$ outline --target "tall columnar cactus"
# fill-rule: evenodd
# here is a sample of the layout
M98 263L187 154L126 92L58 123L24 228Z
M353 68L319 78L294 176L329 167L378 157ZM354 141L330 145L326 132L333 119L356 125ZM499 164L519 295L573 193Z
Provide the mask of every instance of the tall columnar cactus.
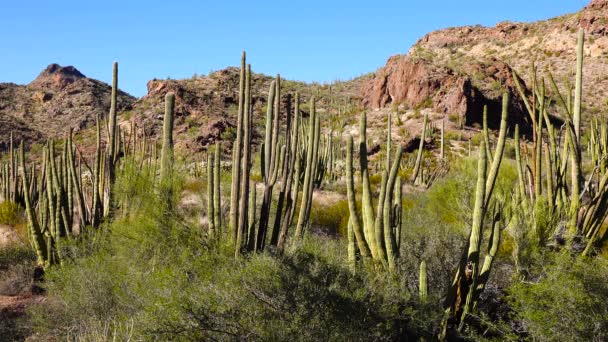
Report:
M221 143L217 142L215 146L213 178L214 180L213 200L214 214L214 225L219 233L223 228L222 204L221 189L221 179L220 175L221 171Z
M93 178L93 192L92 215L92 225L95 227L99 226L102 209L101 207L100 192L101 185L103 184L103 179L101 176L101 168L102 162L100 129L100 125L99 114L96 117L96 150L94 163Z
M112 81L111 104L109 116L108 137L109 137L107 146L108 150L107 164L108 168L109 185L105 194L104 217L107 217L110 213L113 205L112 190L115 179L115 165L117 161L118 152L117 149L117 141L119 135L117 127L117 117L116 112L118 74L118 62L113 63Z
M401 198L400 180L397 176L403 150L401 146L398 147L390 170L383 170L382 175L381 187L378 197L375 218L373 214L374 210L371 201L372 196L369 184L369 175L367 159L366 130L366 115L362 112L360 124L360 133L359 156L361 169L363 193L362 200L362 218L359 217L355 200L354 185L354 179L352 163L352 136L347 137L346 177L347 189L347 197L350 216L349 220L361 255L365 257L371 254L373 260L379 265L384 265L392 272L395 268L395 260L398 255L398 244L396 236L400 228L400 205L393 205L395 198L394 194L398 185L397 193L400 202Z
M248 222L247 216L248 214L248 201L250 185L250 180L249 180L251 164L251 127L252 123L251 92L251 67L248 63L245 80L244 105L242 123L243 132L242 135L242 159L240 165L240 182L238 216L238 228L235 246L235 258L240 255L243 242L247 242Z
M508 112L509 100L508 93L503 93L502 104L502 108L500 128L498 140L487 179L487 182L485 188L485 198L484 211L489 204L500 167L503 155L507 132L508 124ZM490 151L488 147L487 151Z
M34 207L29 195L29 182L26 173L25 157L23 147L23 141L20 146L20 157L21 177L23 181L23 189L26 215L28 221L29 235L37 256L37 264L47 267L48 263L48 254L46 241L41 229L38 218L34 210Z
M426 266L426 263L423 259L420 264L419 271L419 296L420 302L424 304L427 302L428 296L427 272Z
M577 143L581 142L580 141L580 130L581 118L582 96L582 86L583 70L584 48L584 42L585 38L584 29L580 28L578 35L577 52L576 76L575 95L574 102L573 115L573 119L574 129Z
M443 160L444 160L445 156L445 150L444 127L445 121L443 120L442 119L441 124L440 141L441 139L440 146L440 159Z
M373 227L374 223L372 203L371 186L369 176L367 153L367 124L366 113L362 112L360 120L359 145L359 159L361 176L362 192L362 218L364 235L369 245L372 256L375 260L379 260L378 251L378 245L376 241ZM350 212L352 216L354 213Z
M386 256L389 266L389 270L394 271L397 254L397 243L395 237L395 216L400 216L402 212L395 212L392 204L393 202L393 196L403 150L402 146L398 146L393 165L389 173L384 197L383 216L384 231L382 235L378 231L376 237L379 240L384 239L384 243L386 252ZM375 221L379 221L377 217ZM399 195L401 192L399 188Z
M283 173L282 187L276 212L281 213L283 195L285 199L285 209L282 216L278 215L276 216L271 244L276 246L279 251L283 251L288 230L292 223L297 203L300 182L301 160L300 154L298 149L299 145L299 131L301 126L300 111L299 107L300 97L296 92L294 102L294 122L290 129L290 123L289 114L287 123L289 135L288 140L289 151L285 159L288 163L287 168L287 172Z
M306 160L303 184L302 197L301 205L295 232L296 237L301 237L304 231L304 227L308 224L310 203L312 200L313 190L312 188L313 174L316 162L315 149L318 149L319 139L320 131L319 133L320 126L319 119L316 115L315 104L315 100L313 96L310 101L310 111L308 137L306 151Z
M357 212L354 186L353 165L353 138L349 135L347 138L346 174L347 196L350 215L349 224L352 226L352 230L355 237L360 252L363 257L367 257L371 254L366 237L365 236L359 220L359 216Z
M214 180L213 173L214 175L213 166L214 166L211 150L209 148L207 156L207 210L208 230L210 235L214 236L216 231L215 220L214 207L213 203L214 191Z
M425 114L420 138L420 142L417 156L416 161L411 180L414 184L418 178L423 156L424 142L426 137L426 133L428 120L428 114Z
M265 247L272 198L272 192L278 176L278 171L281 167L278 162L280 158L277 156L279 148L277 141L279 133L280 105L280 75L277 75L276 81L271 82L267 106L266 125L266 132L264 144L264 152L261 156L261 172L263 176L264 186L263 196L259 219L259 224L255 241L255 246L250 246L255 250L263 250Z
M161 154L161 181L166 181L170 178L173 161L173 133L174 109L175 95L171 92L166 94L165 99L165 113L163 123L163 138Z
M355 240L352 221L349 218L347 229L347 251L349 268L352 274L355 274L356 270L356 257Z
M488 114L488 109L487 105L484 105L483 112L483 136L485 144L486 154L490 162L492 161L492 156L490 148L491 148L487 118Z
M80 177L82 173L76 169L75 161L73 151L72 129L70 129L69 132L67 144L68 148L68 165L70 169L69 173L71 178L74 189L73 189L76 196L76 200L80 231L87 225L91 223L90 222L86 208L86 204L84 196L84 189Z
M459 328L462 328L465 318L471 308L473 297L473 293L477 286L477 279L479 275L479 257L484 214L487 162L486 149L483 143L479 150L479 155L477 181L475 196L475 203L473 209L472 225L468 243L468 251L465 259L461 263L459 271L459 278L456 282L460 289L457 293L461 299L455 301L454 314L460 321ZM458 304L465 304L461 307L457 307Z
M246 54L243 50L241 61L239 91L239 99L237 119L237 127L236 138L233 144L232 177L231 187L230 210L229 224L231 231L231 236L233 241L237 241L238 230L239 226L238 222L239 216L238 211L240 194L241 164L243 141L243 130L244 110L245 104L247 100L245 96L246 78Z

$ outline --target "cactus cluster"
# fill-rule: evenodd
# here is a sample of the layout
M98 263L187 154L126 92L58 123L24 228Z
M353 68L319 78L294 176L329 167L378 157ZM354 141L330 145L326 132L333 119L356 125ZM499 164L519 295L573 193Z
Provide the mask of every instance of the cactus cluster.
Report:
M360 255L365 258L371 257L375 264L380 265L392 271L395 269L395 260L399 254L398 244L401 228L401 182L398 173L403 151L402 147L398 146L391 168L382 171L381 189L378 195L378 202L375 212L372 203L372 192L369 177L367 141L366 132L367 121L365 112L362 112L360 120L359 151L360 177L363 191L360 216L358 212L355 200L355 183L353 167L353 138L349 135L347 139L347 149L346 172L347 194L348 205L350 214L349 223L356 241ZM387 141L387 150L390 143L390 134ZM356 254L352 253L349 257L354 258ZM355 263L352 258L349 263Z
M146 156L155 156L155 147L150 147L144 130L138 144L135 123L132 122L129 135L117 125L116 110L117 76L118 65L114 63L110 114L108 116L106 143L106 150L102 153L102 121L96 117L96 146L93 165L89 166L80 151L73 143L73 133L70 128L64 141L49 140L43 147L39 167L34 162L28 167L22 141L18 153L14 150L12 135L9 150L9 164L1 168L0 176L2 197L25 206L30 241L37 254L39 264L45 267L61 262L60 244L63 239L75 237L83 233L87 227L98 228L103 219L111 215L116 206L113 198L112 191L120 158L126 155L141 155L141 166L146 163L150 166L157 163Z
M568 88L564 91L559 89L550 71L546 71L546 78L557 104L562 110L563 123L561 129L554 126L560 122L548 113L552 100L547 94L545 77L539 78L533 63L530 68L530 74L532 85L530 90L524 89L515 74L516 86L532 121L532 146L529 157L527 144L521 141L517 127L515 137L518 178L517 196L525 218L534 223L536 232L536 218L540 202L546 202L551 213L559 214L566 211L568 217L565 231L558 231L557 234L564 237L572 248L584 241L583 255L590 253L595 243L603 238L602 224L608 213L606 203L608 196L606 165L606 123L591 120L590 135L587 150L591 158L593 169L585 182L582 171L581 118L584 31L580 29L578 38L575 89ZM540 235L540 245L544 244L547 237ZM533 159L530 165L526 164L528 159Z
M477 179L470 234L469 238L444 303L446 315L442 325L442 340L445 336L449 322L457 323L460 330L464 325L465 319L478 300L488 278L494 256L498 247L500 240L499 214L494 216L496 221L494 225L493 236L489 242L488 253L489 259L487 258L483 265L480 264L481 246L483 234L484 219L493 205L500 206L500 201L495 202L491 201L495 183L502 160L507 132L508 106L508 96L505 92L503 97L501 121L498 141L494 153L489 153L490 149L485 143L490 139L484 139L479 148Z

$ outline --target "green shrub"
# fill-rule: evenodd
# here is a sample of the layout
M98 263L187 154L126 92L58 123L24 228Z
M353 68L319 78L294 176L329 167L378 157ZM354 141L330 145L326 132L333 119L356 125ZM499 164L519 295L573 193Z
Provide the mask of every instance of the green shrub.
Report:
M167 205L157 196L153 178L144 173L138 173L133 165L126 163L117 180L116 195L121 210L115 219L83 239L68 241L62 246L64 265L47 270L45 286L51 299L49 304L30 308L31 322L36 332L45 339L59 340L73 338L91 340L129 336L135 340L233 340L237 339L270 340L361 340L429 338L437 332L436 321L427 317L440 314L441 310L415 307L416 300L403 285L401 276L392 277L362 266L359 276L352 276L345 262L346 249L342 240L308 234L298 248L288 250L283 257L262 253L235 260L228 238L210 241L198 227L190 227L175 208L180 198L173 196L173 204ZM341 200L327 211L327 222L334 225L346 217L344 204ZM170 183L173 195L181 193L185 182L178 179ZM321 216L320 207L312 210Z
M348 203L346 199L343 199L336 202L328 204L313 202L311 210L311 222L312 226L322 231L332 235L338 234L346 238L346 236L349 214Z
M17 204L13 202L9 201L4 201L0 203L0 224L3 224L13 226L23 222L23 209Z
M515 284L509 291L509 301L515 310L517 318L521 320L531 340L546 341L603 341L608 339L608 276L608 261L601 258L591 259L573 258L567 255L560 255L549 265L543 268L543 272L534 281Z

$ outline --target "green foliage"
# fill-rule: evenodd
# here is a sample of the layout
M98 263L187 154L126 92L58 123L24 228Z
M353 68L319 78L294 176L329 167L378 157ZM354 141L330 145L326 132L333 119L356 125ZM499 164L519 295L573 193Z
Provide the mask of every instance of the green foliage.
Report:
M515 310L517 318L521 320L525 328L530 335L530 340L543 341L600 341L608 339L608 308L606 304L608 300L608 262L600 257L595 259L573 258L567 255L560 255L550 264L543 268L543 271L534 282L518 283L509 290L509 300Z
M175 208L179 207L179 197L173 197L171 205L164 205L165 199L150 193L157 191L153 177L145 170L137 173L137 165L126 159L117 179L115 195L121 209L115 219L86 238L65 243L62 248L64 265L48 269L45 285L53 303L31 308L32 323L36 332L48 339L74 338L92 340L130 337L135 340L228 340L241 339L270 340L334 340L338 339L367 340L430 337L436 328L428 317L441 313L436 307L415 309L416 299L401 282L404 277L378 276L373 270L364 268L359 276L353 277L343 261L345 251L342 240L307 235L296 249L288 250L282 258L262 253L234 260L232 247L224 240L208 240L201 230L188 226ZM169 183L173 194L181 194L184 182L175 178ZM331 221L335 222L341 205L339 201L330 211Z
M313 227L319 229L324 232L333 235L338 234L343 237L346 237L347 227L349 217L348 202L344 198L336 202L327 204L325 203L319 203L313 200L311 211L311 223Z
M228 127L221 133L220 137L222 141L234 141L234 140L236 137L236 128L234 127Z
M14 226L24 221L23 216L23 209L17 204L13 202L9 201L0 202L0 224Z

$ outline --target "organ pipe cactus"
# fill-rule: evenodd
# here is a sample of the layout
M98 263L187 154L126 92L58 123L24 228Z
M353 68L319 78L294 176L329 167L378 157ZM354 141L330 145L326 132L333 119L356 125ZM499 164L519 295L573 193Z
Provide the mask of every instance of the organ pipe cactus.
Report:
M26 190L29 189L29 182L26 174L25 155L24 157L23 143L21 143L19 153L20 157L21 177L23 181L25 209L28 222L29 234L35 251L37 256L37 262L39 265L46 266L48 265L48 254L46 241L41 229L38 218L34 210L33 204L30 198L30 193Z
M112 193L112 185L115 180L115 167L117 160L118 153L117 146L117 141L119 138L119 134L117 126L117 117L116 113L117 101L117 97L118 67L118 63L114 61L113 65L112 80L111 103L109 118L108 137L109 137L107 146L108 150L107 164L108 168L109 185L107 189L104 209L104 217L107 217L110 213L113 204Z
M214 235L216 230L215 221L214 206L213 202L214 192L214 182L213 159L212 154L209 148L207 158L207 211L208 229L210 235Z
M449 318L459 322L459 330L463 327L466 316L472 309L483 287L477 290L480 283L478 279L480 273L479 266L479 256L484 216L490 204L495 182L497 178L503 155L506 137L508 112L508 95L503 93L503 98L500 131L496 148L489 172L487 169L489 148L485 147L486 138L479 150L479 155L477 181L471 231L468 244L468 251L463 255L446 300L446 318L443 323L442 334L444 338ZM489 255L493 257L498 247L500 233L495 231ZM520 131L516 125L516 156L519 156L518 136ZM492 258L486 268L481 270L484 275L489 274ZM518 165L518 175L523 172ZM485 282L488 278L482 278L481 283Z
M175 95L171 92L166 94L165 99L165 113L163 123L163 138L161 154L161 171L160 173L162 181L167 181L170 177L173 161L173 133L174 111Z
M423 123L418 152L411 180L414 184L418 178L420 169L422 163L424 144L426 134L428 119L428 114L425 114Z
M238 231L239 227L238 222L239 217L238 212L240 193L241 166L240 162L242 157L243 135L243 130L244 110L246 99L245 95L246 79L246 54L243 50L242 54L240 71L239 92L239 98L237 120L237 126L236 139L233 144L232 177L231 187L230 210L229 224L233 241L237 240Z
M242 123L243 132L242 135L242 159L240 163L240 175L239 206L237 211L238 215L238 225L237 236L235 246L235 256L238 257L240 255L243 242L247 242L248 222L247 217L248 211L249 183L249 179L251 164L251 121L252 117L251 102L251 66L247 64L247 69L245 79L244 104Z
M314 96L310 101L310 112L308 138L306 148L306 164L304 175L302 194L302 200L295 232L296 237L301 237L304 231L304 227L308 224L308 220L310 207L310 203L312 200L312 181L315 162L315 150L318 149L319 137L320 133L319 131L320 127L319 118L316 116Z
M215 146L214 160L213 181L214 185L213 192L214 223L215 228L219 231L222 231L223 225L222 207L221 186L221 148L221 143L217 142Z
M277 178L280 167L277 162L280 158L277 156L279 148L277 142L279 132L280 106L280 77L278 74L275 81L271 82L267 106L266 125L266 132L264 144L264 152L261 156L261 172L263 176L264 185L264 189L259 221L255 246L252 246L254 250L263 250L265 246L271 205L273 188Z
M428 296L427 272L426 263L423 259L420 264L419 271L419 296L420 302L424 304L427 302Z
M378 203L375 218L372 214L374 210L371 201L371 190L369 184L369 172L367 168L366 123L366 115L362 112L360 124L360 145L359 154L363 187L362 206L362 217L359 218L355 200L354 185L354 179L352 163L353 144L351 135L347 139L347 152L346 169L347 197L350 216L349 220L361 255L365 257L371 254L372 258L377 264L387 266L390 271L394 270L397 253L396 228L395 222L401 222L396 216L401 214L397 213L393 206L395 189L398 177L398 171L403 151L402 146L398 147L390 170L383 171ZM401 199L400 184L398 194Z

